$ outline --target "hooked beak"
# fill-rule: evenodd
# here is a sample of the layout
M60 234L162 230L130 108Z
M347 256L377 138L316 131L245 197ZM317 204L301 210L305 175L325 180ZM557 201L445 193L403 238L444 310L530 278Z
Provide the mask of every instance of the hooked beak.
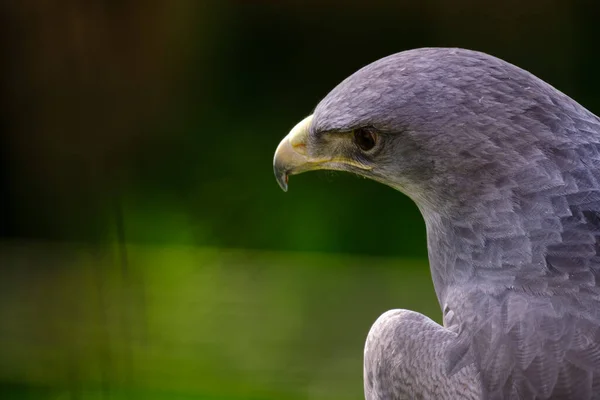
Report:
M283 140L281 141L276 150L273 163L274 172L277 181L282 190L287 191L288 185L288 176L312 170L319 169L323 161L319 160L314 160L307 156L306 146L309 133L309 129L313 116L310 115L297 124Z
M367 165L351 158L340 155L330 154L317 157L311 157L308 153L309 129L314 116L310 115L304 119L294 127L286 137L281 141L276 150L273 163L275 176L280 187L286 192L288 188L288 180L289 176L309 171L324 169L345 171L349 170L360 171L369 171L374 167ZM324 154L328 152L322 152Z

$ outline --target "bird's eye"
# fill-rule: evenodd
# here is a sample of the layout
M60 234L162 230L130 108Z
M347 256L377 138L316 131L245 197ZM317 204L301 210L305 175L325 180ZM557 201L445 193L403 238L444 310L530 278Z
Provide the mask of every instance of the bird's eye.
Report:
M354 131L354 142L360 149L364 151L368 151L374 148L376 144L377 140L377 134L374 129L368 128L359 128Z

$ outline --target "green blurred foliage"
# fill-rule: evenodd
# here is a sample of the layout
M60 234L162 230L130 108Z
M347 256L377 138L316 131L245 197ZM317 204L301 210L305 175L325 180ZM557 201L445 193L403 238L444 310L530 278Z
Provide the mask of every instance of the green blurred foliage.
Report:
M166 248L127 246L127 264L118 263L118 253L111 249L86 246L25 244L0 247L0 260L5 266L0 286L0 340L0 395L4 389L3 398L24 398L31 391L33 398L48 399L194 398L201 399L358 399L362 397L362 350L368 329L382 311L397 304L440 318L425 260L400 259L264 252L185 247Z

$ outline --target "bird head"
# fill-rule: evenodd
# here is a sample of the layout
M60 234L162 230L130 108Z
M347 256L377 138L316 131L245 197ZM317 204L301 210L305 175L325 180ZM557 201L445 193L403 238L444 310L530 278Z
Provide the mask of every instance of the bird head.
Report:
M534 163L547 161L549 151L561 141L568 141L566 133L551 129L552 116L557 113L556 101L571 101L567 97L531 74L511 64L483 53L460 49L433 48L405 51L379 60L359 70L335 87L318 105L312 114L298 123L280 143L274 157L275 176L283 190L287 190L289 176L303 172L322 169L348 171L385 184L404 192L422 208L433 208L439 211L467 201L472 205L474 197L488 195L502 187L510 187L512 178Z

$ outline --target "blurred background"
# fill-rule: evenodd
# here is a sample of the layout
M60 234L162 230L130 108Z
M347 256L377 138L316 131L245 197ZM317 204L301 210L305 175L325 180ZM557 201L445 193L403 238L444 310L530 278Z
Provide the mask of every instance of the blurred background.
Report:
M322 172L294 177L287 195L278 188L272 173L272 157L278 141L340 81L359 68L385 55L420 46L459 46L488 52L525 68L571 96L595 113L600 113L600 92L597 7L593 2L538 0L488 3L470 0L383 1L349 2L340 0L302 1L105 0L5 1L0 3L0 399L362 399L362 356L364 340L372 323L385 309L410 308L441 320L426 261L425 231L419 211L406 197L380 184L340 173Z

